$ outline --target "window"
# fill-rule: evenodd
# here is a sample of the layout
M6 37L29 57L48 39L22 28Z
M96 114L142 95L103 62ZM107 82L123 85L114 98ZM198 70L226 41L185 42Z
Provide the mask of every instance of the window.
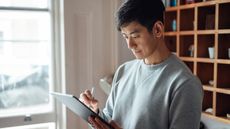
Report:
M27 8L28 10L28 8L39 9L48 9L49 7L49 5L50 1L48 0L19 0L21 1L15 0L1 0L0 2L0 6L3 7L14 7L23 9Z
M54 80L53 76L53 59L52 55L53 49L51 28L53 29L51 7L52 1L48 0L1 0L0 3L0 119L1 123L0 128L9 129L55 129L55 114L52 100L49 95L50 90L53 90L53 84ZM16 119L22 119L22 122L15 123ZM7 124L2 123L3 119ZM7 127L7 125L13 126L15 127ZM24 126L25 123L30 126ZM44 123L42 124L35 124L37 123Z
M46 123L44 124L39 124L29 125L21 126L13 127L1 128L4 129L54 129L55 128L55 124L53 123Z

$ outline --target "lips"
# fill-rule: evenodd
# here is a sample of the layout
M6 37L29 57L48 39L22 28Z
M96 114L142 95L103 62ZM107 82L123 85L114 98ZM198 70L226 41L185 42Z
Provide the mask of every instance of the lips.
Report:
M133 50L134 53L140 53L142 51L138 50Z

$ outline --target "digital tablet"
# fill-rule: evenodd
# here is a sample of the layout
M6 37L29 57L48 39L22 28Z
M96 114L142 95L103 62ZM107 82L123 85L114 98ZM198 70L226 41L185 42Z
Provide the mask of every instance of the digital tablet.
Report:
M111 125L97 114L93 111L87 106L83 103L76 97L74 95L58 93L59 92L51 92L50 94L60 102L62 103L68 108L76 114L82 118L89 123L88 118L90 116L99 118L99 119L112 129L114 129Z

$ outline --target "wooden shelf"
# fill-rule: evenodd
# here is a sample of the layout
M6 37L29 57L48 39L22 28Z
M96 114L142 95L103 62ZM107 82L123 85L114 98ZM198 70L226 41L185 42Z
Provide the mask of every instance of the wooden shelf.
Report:
M214 0L212 1L210 1L200 2L195 5L198 7L203 7L212 5L216 5L218 2Z
M192 35L196 32L194 31L180 31L179 34L182 35Z
M212 86L206 85L203 85L203 89L207 91L213 91L211 92L215 91L215 88Z
M219 93L226 94L230 95L230 88L226 89L222 88L216 88L210 85L203 85L203 89L206 91L216 92Z
M230 124L230 118L222 117L216 117L214 118L225 123Z
M186 4L184 0L177 0L178 6L174 7L166 8L165 23L166 28L165 31L165 38L169 48L179 56L179 57L188 67L195 75L199 77L203 85L204 92L203 109L203 115L216 120L226 123L230 123L230 119L226 117L226 113L230 113L230 78L229 80L230 72L230 57L228 57L228 48L230 48L230 11L229 13L230 5L230 0L212 0L204 2L201 0L197 0L191 4ZM214 47L214 59L209 58L209 47ZM174 25L174 32L172 26L176 19L176 31ZM212 113L208 113L204 112L208 109L212 109ZM214 81L212 85L210 85L210 81Z
M230 64L230 59L219 59L218 58L217 63L222 64Z
M185 5L182 5L178 8L182 10L185 9L195 8L196 6L196 4L189 4Z
M229 0L220 0L217 2L222 3L229 3Z
M196 58L197 63L198 62L205 63L214 63L215 61L215 59L205 58Z
M179 8L176 6L174 7L170 7L166 8L167 13L168 12L173 11L175 11Z
M166 32L164 33L166 37L167 36L176 36L177 34L177 32L170 31L172 32Z
M230 34L230 29L222 29L218 30L218 33L221 34Z
M215 118L212 114L205 112L203 112L202 115L213 118Z
M217 117L208 113L203 112L202 115L210 118L216 120L229 124L230 124L230 120L224 117Z
M226 89L221 88L217 88L215 91L219 93L227 94L230 95L230 88Z
M196 33L200 35L202 35L205 34L203 35L208 34L215 34L217 32L214 30L198 30Z
M180 57L181 60L191 62L195 61L195 58L191 57Z

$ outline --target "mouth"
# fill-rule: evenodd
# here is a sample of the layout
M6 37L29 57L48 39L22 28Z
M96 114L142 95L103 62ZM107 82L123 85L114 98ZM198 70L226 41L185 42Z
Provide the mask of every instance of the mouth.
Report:
M135 53L140 53L142 51L138 50L132 50L134 54Z

